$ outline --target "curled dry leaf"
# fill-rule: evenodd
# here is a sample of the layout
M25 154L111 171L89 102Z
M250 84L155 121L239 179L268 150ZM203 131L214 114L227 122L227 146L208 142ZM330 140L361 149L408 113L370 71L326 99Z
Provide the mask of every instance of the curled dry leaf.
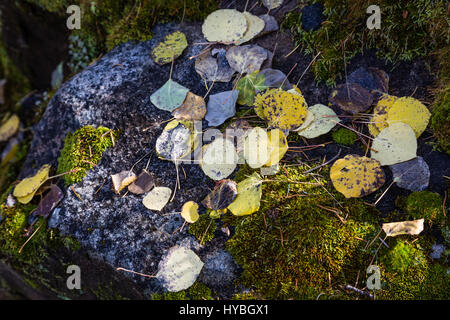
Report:
M205 118L208 122L208 126L216 126L220 125L226 121L229 118L235 115L236 111L235 107L239 94L239 90L232 90L215 94L210 96L207 106L207 112Z
M179 31L175 31L164 38L164 41L161 42L152 50L151 55L156 64L163 65L169 63L174 59L178 58L181 55L188 45L187 40L185 34Z
M253 173L250 177L238 183L237 186L238 195L234 201L230 204L228 208L232 213L234 215L239 216L248 215L253 213L259 210L262 193L262 181L260 177L257 173Z
M166 126L156 142L155 149L159 158L175 162L180 160L191 153L195 139L193 123L187 120L171 120Z
M335 188L347 198L357 198L365 196L379 189L385 182L385 175L379 162L373 159L356 155L348 155L343 158L336 161L330 169L330 178Z
M217 52L217 57L215 57L210 53L213 51L209 50L197 58L195 62L195 69L198 74L204 79L208 81L223 82L230 82L232 78L236 71L231 68L226 58L226 51L227 50L223 49Z
M197 203L193 201L189 201L184 204L182 208L181 215L186 222L189 223L194 223L198 220L199 216L198 211L198 207L199 207Z
M254 105L255 103L255 113L261 118L268 121L269 126L285 130L294 130L301 126L306 119L307 107L304 97L296 94L289 93L280 89L270 89L261 94L256 95Z
M186 96L189 91L190 90L174 81L169 79L163 86L151 95L150 99L153 104L159 109L171 112L182 105L185 100Z
M193 92L188 92L185 100L181 106L173 111L173 116L178 120L187 120L196 121L194 120L200 121L205 117L206 113L206 106L205 102L203 98L192 93Z
M215 211L222 210L226 208L233 202L237 195L237 183L229 179L225 179L218 182L211 193L207 195L207 197L201 202L204 206Z
M119 173L112 175L111 176L114 191L118 194L126 187L132 183L137 179L136 175L131 171L126 170Z
M396 164L390 166L391 172L392 170L394 180L399 187L412 191L421 191L427 188L429 183L430 175L430 171L427 163L419 156L408 161Z
M40 187L48 178L51 167L49 164L44 164L38 171L34 176L28 177L24 179L15 187L13 192L13 196L16 197L19 202L25 204L30 202L36 192Z
M314 138L327 133L340 121L335 112L330 108L321 104L317 104L310 107L307 110L313 113L313 121L305 128L301 130L301 127L297 130L299 135L309 139Z
M13 114L3 123L1 124L0 129L0 142L2 142L6 141L10 138L16 134L19 129L20 123L19 117L17 115Z
M235 169L237 165L238 156L235 149L234 144L230 140L219 137L209 144L204 146L202 150L202 158L200 165L204 173L209 177L214 180L220 180L225 178L229 176Z
M337 106L341 109L349 113L354 114L363 112L367 110L371 105L373 101L373 96L370 91L355 83L346 83L337 86L335 90L330 94L329 101Z
M248 131L244 141L244 158L248 165L252 168L259 168L261 167L270 161L269 148L269 138L267 134L266 130L259 127L255 127Z
M134 182L128 186L128 190L132 193L135 194L143 194L149 192L155 185L154 178L147 170L143 169L142 171Z
M172 193L171 189L166 187L154 187L143 199L143 204L147 209L157 211L161 211L165 206L168 202Z
M371 151L371 158L378 160L383 165L391 165L410 160L416 157L417 145L416 135L410 126L401 122L396 122L381 131L373 141Z
M251 106L253 105L254 101L255 94L260 91L262 91L268 88L265 84L265 76L257 71L253 73L249 74L242 78L237 82L236 88L239 92L239 94L237 102L242 105Z
M264 20L248 12L243 12L243 14L247 20L248 25L247 29L242 38L235 42L239 45L240 45L251 40L263 31L265 24Z
M202 30L203 34L208 41L213 42L229 43L237 41L243 37L248 27L248 23L244 14L234 9L219 9L208 15L202 26Z
M393 237L406 234L412 235L416 235L420 234L423 230L424 226L424 218L416 220L399 222L388 223L384 223L382 226L383 231L385 232L387 236Z
M242 46L234 46L227 50L226 57L230 67L241 74L245 74L252 73L256 71L260 70L262 64L268 57L268 51L265 49L257 45L246 45Z

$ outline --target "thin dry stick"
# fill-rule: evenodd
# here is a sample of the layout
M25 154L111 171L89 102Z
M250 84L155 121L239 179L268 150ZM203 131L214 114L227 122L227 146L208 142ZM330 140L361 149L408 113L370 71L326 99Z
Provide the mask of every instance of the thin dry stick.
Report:
M300 81L303 77L304 75L308 70L317 58L321 53L320 50L309 64L302 74L298 81L297 80L296 86L298 86Z
M44 223L44 221L42 221L38 228L34 231L32 235L31 235L21 247L18 252L20 254L25 246L32 238L39 230Z
M124 271L139 275L144 277L153 278L157 276L153 275L149 275L134 271L120 267L115 269L117 270L115 271Z
M445 191L444 194L444 198L442 206L442 210L443 210L444 217L446 217L446 211L445 206L447 198L447 191Z
M305 174L309 173L318 169L330 163L336 159L338 158L341 153L342 150L340 148L339 151L333 158L322 164L306 171L303 173Z
M384 196L387 192L392 186L395 182L395 178L382 194L375 202L373 205L374 206L376 206L378 203Z
M299 63L295 63L295 65L293 66L285 77L283 81L280 86L280 88L282 88L284 84L288 77L292 72L298 64Z
M179 27L180 30L181 28L185 17L186 7L186 0L183 1L184 4L183 13L181 21Z
M80 168L75 168L71 170L57 175L53 176L47 178L46 181L68 174L76 172L82 169Z
M250 0L247 0L244 8L244 12L246 12L249 1Z
M211 224L213 220L211 218L210 221L203 235L202 236L201 241L200 239L200 244L202 244L205 236L208 231Z
M293 50L284 56L284 58L287 58L288 57L293 53L300 47L301 43L299 43Z

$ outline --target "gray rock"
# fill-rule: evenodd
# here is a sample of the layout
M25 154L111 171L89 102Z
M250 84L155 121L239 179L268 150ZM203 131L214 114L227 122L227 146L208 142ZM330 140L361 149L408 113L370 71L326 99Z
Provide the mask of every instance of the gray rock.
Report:
M230 254L222 249L218 249L205 255L203 259L205 264L199 277L199 281L200 281L211 288L219 292L221 292L232 286L238 275L238 267L234 261Z
M419 156L408 161L396 164L389 166L393 174L393 178L397 180L396 184L400 187L412 191L421 191L427 188L429 183L430 175L430 171L427 163Z

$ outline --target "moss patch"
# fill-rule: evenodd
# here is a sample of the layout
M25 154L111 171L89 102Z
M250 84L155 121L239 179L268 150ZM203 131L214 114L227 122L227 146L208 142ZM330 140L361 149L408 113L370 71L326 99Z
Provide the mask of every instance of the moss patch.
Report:
M66 184L69 185L81 181L86 174L86 172L94 167L100 160L104 151L113 145L113 139L116 140L118 136L118 132L102 127L95 128L91 126L86 126L77 130L73 133L68 133L66 137L64 146L58 159L58 165L57 174L62 173L77 169L78 171L67 174L64 177Z
M342 145L351 146L357 139L357 137L356 133L348 129L344 128L340 128L332 133L333 140L337 143Z
M450 136L450 84L445 89L437 95L432 111L431 126L437 139L439 145L443 151L450 155L450 139L447 138Z
M414 192L409 195L406 202L406 209L409 214L415 219L425 218L425 221L429 223L438 223L443 222L445 218L442 210L442 206L443 200L439 194L428 191L421 191L417 192Z
M209 214L205 213L200 215L198 220L194 223L189 225L189 233L196 237L198 241L202 244L210 241L214 238L214 234L217 227L214 219L210 218Z

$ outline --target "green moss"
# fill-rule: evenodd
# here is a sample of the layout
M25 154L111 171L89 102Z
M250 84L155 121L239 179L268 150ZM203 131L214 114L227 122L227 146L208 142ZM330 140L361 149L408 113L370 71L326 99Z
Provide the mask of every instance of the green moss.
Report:
M434 134L437 139L439 145L443 151L450 155L450 139L447 138L450 136L450 84L445 89L437 95L436 99L433 105L432 111L431 126L433 130Z
M64 146L58 159L58 165L57 174L62 173L77 169L78 171L67 174L64 177L66 184L69 185L81 181L86 174L86 172L94 167L100 160L104 151L113 145L112 135L115 141L119 135L117 131L110 133L108 128L102 127L95 128L91 126L86 126L77 130L73 133L68 133L66 137Z
M189 225L189 233L196 237L198 241L202 244L210 241L214 238L214 234L217 227L214 219L210 218L209 214L205 213L200 215L198 220L194 223Z
M357 140L357 137L356 133L348 129L344 128L340 128L332 133L333 140L337 143L343 145L350 146L354 144L355 140Z
M160 294L157 293L152 295L151 298L153 300L189 300L189 299L186 295L186 291L184 290L177 292L167 292Z
M426 264L426 260L424 256L422 251L411 245L405 242L401 241L397 241L396 245L383 257L385 264L389 269L390 271L404 273L408 268L415 267L422 267Z
M304 52L314 55L321 51L321 54L313 65L312 69L318 81L324 81L329 85L334 85L338 79L342 79L342 72L346 63L357 54L368 48L377 48L377 55L381 58L394 63L411 60L415 57L422 56L448 46L450 39L448 35L447 5L445 1L413 0L399 2L395 0L382 1L350 0L341 1L335 0L325 0L321 1L314 1L323 3L325 20L317 31L306 31L301 28L301 12L294 11L288 15L283 25L291 30L297 43L302 43ZM366 12L368 5L379 5L381 9L381 30L374 29L370 31L366 26L366 21L369 16ZM403 12L408 11L408 16L404 19Z
M263 183L263 193L260 210L250 216L242 217L235 224L235 235L225 244L237 263L244 269L238 284L248 288L254 288L256 294L268 299L315 299L320 293L337 294L336 289L338 284L355 283L358 272L364 272L369 259L370 252L364 250L365 240L372 239L376 233L377 211L358 200L346 200L330 187L328 168L324 167L313 175L303 175L308 168L301 166L297 167L287 167L278 174L269 178L276 181ZM347 218L344 225L334 213L328 210L337 210L342 219ZM335 199L341 203L342 207L335 205ZM329 288L329 276L334 285ZM297 183L288 183L293 180Z
M210 288L209 288L205 285L199 282L195 282L189 289L188 291L189 297L193 300L213 300L212 296L212 292Z
M406 202L406 209L409 214L415 219L425 218L425 221L429 223L438 223L442 222L445 218L442 210L442 206L443 200L439 194L428 191L421 191L417 192L414 192L409 195Z

